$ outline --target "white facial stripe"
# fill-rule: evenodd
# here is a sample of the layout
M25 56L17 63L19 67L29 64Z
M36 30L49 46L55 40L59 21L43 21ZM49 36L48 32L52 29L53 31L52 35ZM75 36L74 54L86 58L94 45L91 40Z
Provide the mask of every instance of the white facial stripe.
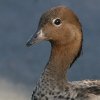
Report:
M38 38L45 38L44 34L42 30L42 29L36 34L38 34Z

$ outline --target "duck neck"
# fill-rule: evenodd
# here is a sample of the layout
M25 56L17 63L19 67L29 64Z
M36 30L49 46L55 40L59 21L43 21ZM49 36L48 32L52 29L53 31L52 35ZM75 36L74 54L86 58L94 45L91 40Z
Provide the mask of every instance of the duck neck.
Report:
M68 44L63 45L55 44L56 43L51 43L52 50L51 51L51 55L48 63L45 69L44 74L50 78L50 79L55 80L55 81L57 84L62 83L60 84L65 83L66 83L66 72L72 63L75 58L78 54L80 47L81 44L77 42L73 41L73 43L66 45Z

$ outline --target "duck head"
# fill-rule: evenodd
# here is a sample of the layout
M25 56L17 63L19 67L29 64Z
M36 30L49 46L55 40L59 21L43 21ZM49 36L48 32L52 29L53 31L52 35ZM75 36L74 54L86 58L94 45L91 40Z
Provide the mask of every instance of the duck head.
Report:
M52 8L43 14L40 19L37 31L28 41L26 45L28 46L32 46L31 45L39 42L44 40L48 40L49 41L53 44L61 45L70 44L72 41L77 40L81 41L82 39L81 40L82 34L81 35L82 31L81 25L77 17L71 9L70 11L70 9L63 6L57 6L59 7Z

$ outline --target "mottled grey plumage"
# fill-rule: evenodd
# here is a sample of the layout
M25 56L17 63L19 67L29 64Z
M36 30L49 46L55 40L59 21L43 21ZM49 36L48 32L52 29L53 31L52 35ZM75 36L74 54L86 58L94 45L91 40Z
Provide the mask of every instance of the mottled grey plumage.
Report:
M82 42L83 38L82 33L82 27L76 15L69 9L65 7L61 6L58 7L54 8L53 8L43 14L41 18L39 23L38 32L34 35L32 37L27 43L27 46L29 46L35 43L39 42L43 40L48 40L51 44L52 49L51 50L51 55L49 61L46 66L42 75L33 92L32 96L32 100L100 100L100 80L86 80L80 81L68 82L66 79L66 72L74 62L79 56L82 48Z
M34 91L33 92L32 96L32 100L100 100L100 81L98 80L87 80L79 81L67 82L65 87L63 87L65 88L60 90L57 86L58 85L53 84L51 84L50 85L49 80L45 81L47 80L43 81L44 79L41 78L41 79L37 85Z

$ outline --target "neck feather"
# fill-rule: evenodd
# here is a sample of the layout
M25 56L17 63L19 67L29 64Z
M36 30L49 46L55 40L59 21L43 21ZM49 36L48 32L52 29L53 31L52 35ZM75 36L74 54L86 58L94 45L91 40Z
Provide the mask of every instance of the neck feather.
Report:
M55 80L57 84L62 83L66 83L66 72L71 65L72 65L73 61L76 61L74 60L78 57L76 56L79 56L79 52L81 51L82 42L82 38L80 35L80 39L76 39L71 42L72 43L62 45L54 43L51 43L51 48L52 46L50 58L48 63L47 64L47 65L43 74L47 76L51 79Z

